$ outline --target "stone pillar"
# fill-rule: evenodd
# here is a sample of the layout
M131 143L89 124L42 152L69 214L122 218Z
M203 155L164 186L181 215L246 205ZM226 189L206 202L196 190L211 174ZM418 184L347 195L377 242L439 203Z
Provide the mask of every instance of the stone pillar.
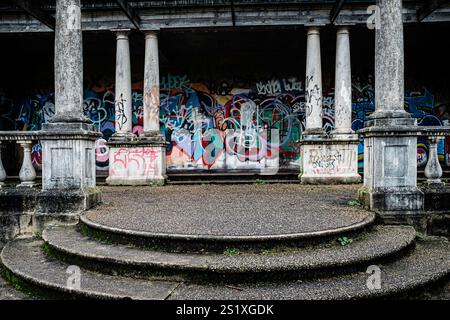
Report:
M159 72L158 40L157 33L153 31L148 31L145 35L145 58L144 81L144 135L150 136L160 135L160 125L159 121L160 99Z
M117 41L116 54L115 97L115 129L116 131L113 136L114 139L127 139L132 137L132 101L131 78L131 67L128 31L118 31L116 37Z
M165 151L166 143L163 135L160 134L159 119L159 112L160 102L158 44L157 32L147 30L145 38L145 59L144 82L144 133L138 138L124 139L116 139L115 137L108 142L110 154L110 162L109 175L106 181L109 185L136 185L163 184L166 179L166 158ZM129 71L129 60L128 40L123 39L118 37L118 63L128 64ZM119 41L123 41L121 51L121 59L119 59ZM131 96L131 83L129 79L125 82L130 88L130 98ZM131 102L129 107L130 121L131 119ZM119 70L115 79L119 79ZM126 69L118 66L117 70ZM118 108L116 103L116 118ZM127 59L124 58L125 54L128 55Z
M51 123L89 123L89 121L83 114L83 109L79 107L83 102L83 71L81 17L80 0L57 0L56 5L55 49L54 57L55 59L55 107L55 114L50 120Z
M383 219L398 222L408 219L421 212L423 208L423 193L417 189L417 134L418 128L416 122L404 109L404 65L403 42L402 0L377 0L377 4L380 10L380 26L375 31L375 97L375 112L370 116L365 128L360 131L365 136L364 157L365 175L364 186L359 192L360 200L368 208L378 212Z
M358 173L358 136L351 130L351 117L352 113L351 98L351 77L349 31L347 27L340 27L337 32L335 102L335 117L336 127L331 136L327 136L323 133L321 113L322 109L321 86L321 80L307 82L311 79L320 79L320 47L318 31L315 27L308 32L308 52L306 92L305 96L306 104L306 112L313 110L310 116L306 113L307 127L302 137L301 158L301 170L300 179L303 184L326 184L349 183L358 183L361 179ZM320 110L320 115L316 110Z
M42 191L38 197L37 220L76 220L80 212L96 204L99 200L100 192L95 188L96 184L95 173L95 140L102 134L95 132L93 126L83 114L83 72L81 16L80 0L56 0L55 54L55 116L51 118L47 124L43 124L41 138L43 162L42 167Z
M349 134L353 133L352 128L352 95L351 72L350 45L349 32L348 27L339 27L337 32L336 51L335 85L335 128L333 132L335 134Z
M323 134L322 123L322 83L321 62L320 39L320 32L318 27L309 27L307 34L307 46L305 92L305 106L306 128L305 134Z

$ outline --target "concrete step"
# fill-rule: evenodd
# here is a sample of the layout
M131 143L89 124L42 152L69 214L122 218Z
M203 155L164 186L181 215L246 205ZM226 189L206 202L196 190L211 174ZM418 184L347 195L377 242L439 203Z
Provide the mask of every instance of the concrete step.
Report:
M370 274L367 273L367 266L362 267L359 271L350 274L316 279L303 280L280 283L265 283L229 286L225 285L203 285L188 283L181 284L168 299L175 300L185 300L208 299L241 300L267 300L287 299L298 300L322 300L383 298L395 296L405 298L409 298L413 291L420 290L441 280L448 280L450 273L450 243L445 240L428 240L417 244L415 251L408 255L390 263L377 265L381 270L381 289L370 290L367 285Z
M196 251L201 250L221 252L228 247L242 248L263 246L270 247L275 244L284 245L288 242L304 243L353 232L359 232L372 225L376 215L355 204L357 186L308 186L289 184L268 185L210 185L150 187L102 187L103 204L87 211L81 216L81 225L83 230L94 236L120 243L150 246L162 246L164 250Z
M166 299L179 284L175 282L165 281L152 281L106 275L99 273L86 270L81 270L80 277L81 282L79 289L68 284L71 274L68 270L69 264L60 261L52 257L46 256L41 249L44 242L40 240L32 239L13 240L5 246L1 254L1 260L6 270L6 278L14 278L16 285L23 286L34 289L40 294L44 292L52 297L61 298L61 294L75 297L101 299L123 299L127 298L161 300Z
M119 272L126 275L147 277L158 274L182 276L191 280L204 280L207 276L208 280L247 281L258 281L276 278L281 279L293 279L326 272L342 272L356 266L389 257L411 247L414 243L416 232L412 227L402 226L376 226L369 232L363 233L353 239L351 243L344 246L335 239L331 242L303 247L287 247L270 250L260 250L255 252L195 253L174 253L152 250L117 244L103 243L80 233L77 228L68 226L52 226L43 231L42 236L51 253L72 263L78 263L91 270L99 269L103 272L115 273Z
M199 284L187 282L144 280L135 279L130 277L112 276L81 269L81 284L79 288L72 288L66 284L71 275L67 273L69 265L45 254L40 248L45 243L41 240L29 239L11 241L1 252L1 260L10 278L15 278L18 282L58 294L71 297L102 298L118 299L122 298L141 299L268 299L347 299L381 297L402 294L435 282L448 276L450 272L450 243L445 240L429 240L418 243L415 250L409 254L393 262L378 265L381 270L381 289L370 290L366 285L369 276L366 272L367 266L361 266L360 270L349 274L322 278L314 278L300 281L270 282L237 285L215 284Z

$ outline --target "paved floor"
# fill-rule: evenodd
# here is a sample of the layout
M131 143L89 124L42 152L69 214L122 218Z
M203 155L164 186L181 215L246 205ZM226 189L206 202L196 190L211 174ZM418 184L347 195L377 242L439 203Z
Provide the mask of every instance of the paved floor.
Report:
M357 207L349 206L349 202L355 199L359 185L339 186L305 186L294 184L282 184L242 185L171 185L163 187L102 187L103 197L105 204L85 214L88 219L106 226L153 233L192 235L243 236L258 236L303 233L335 229L353 225L368 219L372 214Z

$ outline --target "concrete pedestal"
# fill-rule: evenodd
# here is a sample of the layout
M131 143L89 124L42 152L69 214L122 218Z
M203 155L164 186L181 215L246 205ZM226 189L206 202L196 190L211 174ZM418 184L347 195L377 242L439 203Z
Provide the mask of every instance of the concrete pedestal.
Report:
M42 151L45 158L42 165L42 190L37 197L37 212L36 216L38 219L49 220L55 218L59 220L76 220L79 213L96 205L101 201L100 192L96 187L95 156L95 140L100 137L101 133L95 132L92 125L85 123L49 123L42 126L41 137Z
M423 194L417 187L417 127L413 118L393 118L391 119L377 119L368 121L366 129L359 131L365 135L364 155L365 159L364 176L364 186L359 192L359 199L368 209L376 211L381 215L405 215L418 213L423 210Z
M302 137L301 154L301 172L299 176L303 184L326 184L359 183L361 178L358 172L358 136L354 134L349 134L345 135L335 135L331 136L321 135L305 135Z
M109 175L105 182L110 185L137 185L160 184L164 184L167 178L166 173L165 153L166 143L163 137L159 135L152 136L148 136L127 141L118 141L113 139L108 142L110 154L109 163Z

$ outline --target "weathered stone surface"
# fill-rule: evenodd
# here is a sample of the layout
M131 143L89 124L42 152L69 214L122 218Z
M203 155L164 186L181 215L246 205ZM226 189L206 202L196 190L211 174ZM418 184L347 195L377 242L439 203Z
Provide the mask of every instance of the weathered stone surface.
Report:
M288 275L294 272L314 272L314 270L338 268L364 263L393 255L413 244L416 234L415 230L411 227L395 226L379 226L367 234L357 236L352 243L346 246L341 246L338 242L321 244L299 248L292 247L270 251L262 251L253 253L245 252L235 255L226 255L222 253L174 253L142 249L125 245L101 243L80 233L76 228L64 226L48 227L43 233L43 239L53 249L78 261L86 261L99 263L114 270L123 267L131 267L138 271L144 269L152 269L161 271L173 270L217 274L247 274L278 273L271 276L279 277Z
M109 152L109 175L105 182L110 185L147 185L153 183L164 184L167 178L166 171L166 166L165 145L164 141L154 142L149 138L140 142L126 143L114 143L110 145Z
M357 135L351 134L345 135L321 136L314 137L309 136L302 139L301 158L302 163L301 172L299 176L303 184L330 184L353 183L359 183L361 178L358 172L358 147L359 139Z
M6 245L1 254L1 259L4 266L16 276L30 284L54 291L69 295L73 297L104 299L123 299L127 298L140 299L154 299L159 300L167 298L178 284L173 282L165 281L152 281L110 276L81 269L80 278L81 282L79 288L70 286L71 273L68 270L69 265L47 256L41 251L42 241L30 239L15 240Z
M116 126L114 136L116 138L125 138L132 137L132 105L131 82L131 65L129 43L128 34L129 30L117 31L116 62L115 95L116 99L115 104L115 124Z
M80 0L57 0L56 5L55 49L55 116L50 119L50 122L57 123L72 123L82 122L89 123L89 121L84 115L82 110L83 98L83 67L82 44L81 15L81 9Z
M321 300L326 299L350 299L383 297L402 294L443 278L450 274L450 244L446 241L426 241L417 245L417 250L413 253L392 263L381 265L381 290L369 290L366 284L369 276L366 272L367 267L361 268L360 272L342 276L303 281L272 284L238 285L231 287L216 285L208 285L184 284L178 288L170 298L175 300L194 299L220 299L233 300L252 299L261 300L272 299L276 300L287 299Z
M318 27L309 27L307 35L307 46L306 69L305 92L305 107L306 127L305 134L317 134L323 133L322 124L322 78L321 61L320 38L320 31Z
M358 186L310 186L278 184L269 185L210 185L149 187L136 189L131 187L114 188L110 187L103 187L105 205L89 211L83 216L83 223L89 223L93 228L131 235L139 235L155 238L204 241L245 241L254 242L272 240L288 240L339 234L343 232L360 230L371 224L375 217L373 213L349 206L348 202L354 199ZM322 197L325 192L327 197Z
M335 89L335 128L332 134L348 134L352 133L352 95L351 72L350 45L349 27L339 27L337 32L336 49Z
M404 109L404 55L403 32L402 5L402 0L377 0L377 4L380 14L380 24L376 27L375 36L375 91L376 111L369 117L374 118L410 118L409 114Z
M145 35L145 57L144 80L144 135L148 135L154 133L159 134L159 126L160 95L159 74L159 63L158 40L157 32L147 31Z

